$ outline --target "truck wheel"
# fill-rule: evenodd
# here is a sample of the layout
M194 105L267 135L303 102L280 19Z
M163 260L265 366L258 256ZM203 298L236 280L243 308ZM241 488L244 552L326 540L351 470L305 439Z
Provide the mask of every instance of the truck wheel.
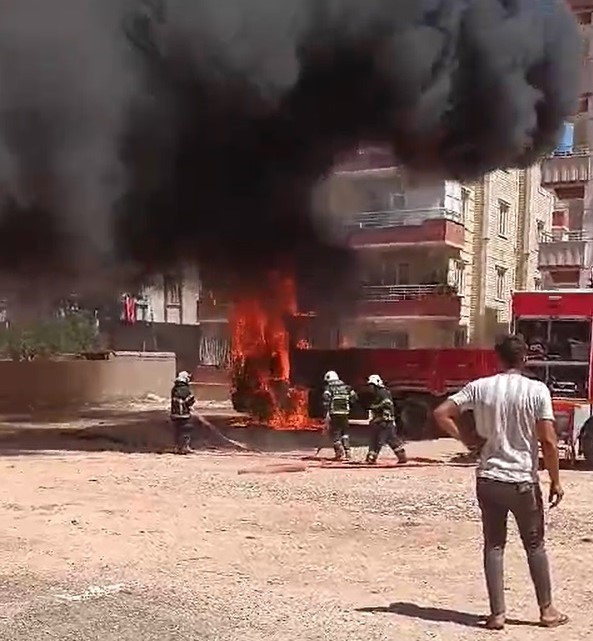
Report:
M420 440L432 437L429 421L430 408L426 402L420 399L408 399L404 401L401 411L401 418L404 432L407 438L411 440Z
M588 429L584 431L581 437L581 446L582 452L586 461L588 468L593 469L593 429Z

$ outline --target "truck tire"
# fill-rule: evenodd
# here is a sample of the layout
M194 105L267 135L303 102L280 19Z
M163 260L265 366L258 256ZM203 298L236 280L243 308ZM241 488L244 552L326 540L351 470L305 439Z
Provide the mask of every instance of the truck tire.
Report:
M410 440L420 440L433 438L432 419L432 407L429 401L421 397L409 397L402 400L401 417L405 437Z
M588 419L582 429L580 436L580 442L581 450L583 454L588 468L593 469L593 419Z

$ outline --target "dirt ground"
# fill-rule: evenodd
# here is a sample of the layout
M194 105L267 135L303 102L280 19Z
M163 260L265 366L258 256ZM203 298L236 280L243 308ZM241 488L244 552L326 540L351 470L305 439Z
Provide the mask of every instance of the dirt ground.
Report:
M409 455L421 459L404 468L334 468L303 460L304 451L278 454L201 453L183 458L168 454L97 451L71 443L58 450L0 448L0 638L12 641L65 640L138 641L318 641L458 640L497 637L505 639L589 639L593 631L593 472L564 471L565 503L547 516L549 542L558 602L573 619L568 627L553 632L534 627L537 613L527 570L514 526L507 554L508 614L516 621L502 633L489 633L475 627L486 606L481 570L481 537L473 490L473 468L450 463L461 448L453 442L410 443ZM299 471L281 472L278 464L290 464ZM3 430L10 430L10 420L4 419Z

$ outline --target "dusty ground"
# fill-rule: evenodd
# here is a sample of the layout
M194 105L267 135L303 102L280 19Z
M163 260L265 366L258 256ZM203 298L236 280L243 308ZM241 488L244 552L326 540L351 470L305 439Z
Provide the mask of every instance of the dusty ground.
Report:
M472 494L473 469L447 464L459 448L449 441L410 444L410 455L438 460L441 464L417 464L406 469L323 469L315 466L298 473L257 474L274 463L302 463L300 453L278 455L206 454L178 458L167 454L78 451L72 443L66 451L0 450L0 604L0 639L19 641L62 640L141 641L256 641L481 639L493 635L474 627L486 606L481 573L479 524ZM583 471L564 472L567 495L563 506L549 515L549 542L559 602L573 618L569 627L553 632L531 626L537 615L526 568L513 527L507 563L509 613L518 621L497 637L512 639L589 639L593 630L593 473Z

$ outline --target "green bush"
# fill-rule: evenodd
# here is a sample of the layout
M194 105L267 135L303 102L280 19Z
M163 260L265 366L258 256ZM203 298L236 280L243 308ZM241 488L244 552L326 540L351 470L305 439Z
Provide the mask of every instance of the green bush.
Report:
M92 351L98 348L99 337L95 321L90 315L79 313L63 317L26 325L15 324L6 329L0 331L0 355L4 358L9 358L13 360L32 360L39 357L49 357L64 354L75 354Z

